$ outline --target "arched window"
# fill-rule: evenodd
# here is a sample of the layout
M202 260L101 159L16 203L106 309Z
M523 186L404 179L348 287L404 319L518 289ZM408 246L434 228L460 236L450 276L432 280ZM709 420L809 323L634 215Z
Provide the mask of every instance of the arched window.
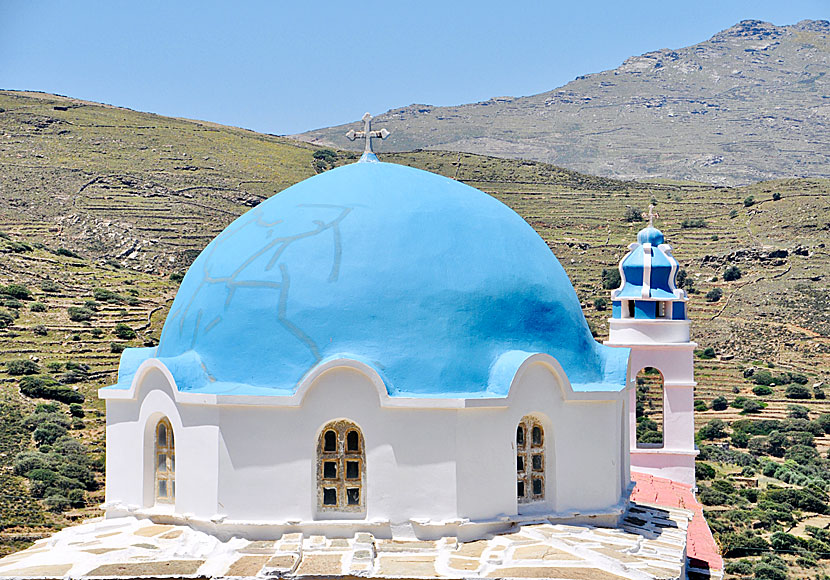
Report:
M637 448L661 448L664 443L664 392L663 377L659 370L651 367L646 367L637 374L636 381L636 432Z
M517 467L517 496L519 503L527 503L545 500L545 439L544 430L539 420L531 416L524 416L518 426L516 432Z
M358 427L350 422L341 420L327 424L322 430L318 444L318 509L322 511L362 511L365 505L363 481L365 477L365 451L363 437Z
M175 458L174 435L170 422L167 418L163 418L156 424L155 435L155 451L154 455L155 461L155 497L157 503L171 503L175 501Z

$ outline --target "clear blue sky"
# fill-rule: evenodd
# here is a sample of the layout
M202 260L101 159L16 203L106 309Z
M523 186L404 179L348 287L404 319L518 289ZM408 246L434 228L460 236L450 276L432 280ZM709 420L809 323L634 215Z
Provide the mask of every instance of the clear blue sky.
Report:
M616 67L629 56L661 48L676 48L697 43L743 19L762 19L782 26L804 19L830 19L830 3L826 0L733 0L550 2L530 1L483 1L353 2L316 0L227 2L204 0L199 2L143 0L139 2L0 0L0 88L45 91L167 115L208 120L280 135L356 120L367 110L374 114L413 103L447 105L479 101L495 96L533 94L556 88L577 76Z

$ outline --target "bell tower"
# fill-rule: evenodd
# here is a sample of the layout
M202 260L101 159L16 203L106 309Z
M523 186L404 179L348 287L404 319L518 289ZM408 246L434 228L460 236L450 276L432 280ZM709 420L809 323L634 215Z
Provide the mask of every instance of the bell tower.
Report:
M653 226L653 218L658 217L649 206L649 225L638 233L637 242L631 244L619 266L621 286L611 292L612 305L609 338L604 344L614 347L625 347L631 349L628 372L631 469L691 485L695 484L695 458L698 453L694 441L694 375L693 360L696 343L690 341L690 323L687 313L688 297L685 291L676 287L676 278L679 266L672 254L671 246L665 242L662 232ZM645 369L656 369L662 377L662 443L637 442L637 374Z

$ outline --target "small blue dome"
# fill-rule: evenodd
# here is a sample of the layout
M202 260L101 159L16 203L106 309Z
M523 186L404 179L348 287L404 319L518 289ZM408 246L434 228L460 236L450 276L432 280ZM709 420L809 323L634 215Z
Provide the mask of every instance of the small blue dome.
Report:
M510 352L547 353L559 360L576 390L618 390L623 388L628 350L605 347L593 340L568 276L545 243L521 217L494 198L464 184L420 170L387 163L356 163L312 177L277 194L231 223L194 261L183 281L164 326L159 346L152 354L167 364L183 391L249 395L285 395L293 393L304 375L322 361L343 357L358 359L377 369L391 396L434 397L481 397L506 395L510 381L495 381L497 361L517 360Z
M639 231L637 238L639 244L651 243L654 247L664 243L664 237L661 231L651 225Z

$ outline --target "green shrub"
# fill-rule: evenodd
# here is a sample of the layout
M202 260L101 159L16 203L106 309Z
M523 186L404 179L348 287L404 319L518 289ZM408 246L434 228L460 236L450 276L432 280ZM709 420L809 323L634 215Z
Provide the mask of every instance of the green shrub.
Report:
M662 434L658 431L646 431L641 438L637 440L642 443L657 444L663 444L663 438Z
M742 431L733 431L730 437L730 441L733 446L740 448L747 448L750 437L748 434Z
M700 428L698 432L698 437L703 440L713 440L725 437L726 435L726 424L720 419L712 419Z
M38 445L48 444L52 444L59 438L67 434L67 428L55 422L45 422L39 426L34 430L33 437L35 441Z
M30 306L30 311L35 312L44 312L48 309L47 308L45 304L40 302L33 302Z
M624 213L624 221L631 222L639 222L643 221L643 218L641 210L635 207L627 207Z
M740 270L737 266L733 265L728 267L725 271L723 275L723 280L727 282L737 280L741 278L742 274Z
M41 336L47 336L48 334L48 328L44 325L38 325L32 328L32 332L36 335Z
M122 353L125 349L127 345L121 344L123 343L114 342L110 342L110 352L113 353L117 354Z
M102 329L98 328L93 328L91 331L91 336L94 338L100 338L104 333Z
M714 359L716 355L715 351L713 347L707 347L702 350L695 351L695 354L701 359L705 360Z
M68 495L68 500L71 506L77 508L84 507L86 504L86 499L84 491L78 488L69 490Z
M695 471L696 479L701 480L710 480L716 478L716 470L710 465L706 463L697 462L695 465Z
M93 288L93 295L96 301L105 302L116 304L122 304L125 302L125 298L119 294L115 292L108 289L102 288Z
M722 396L719 396L712 400L712 409L716 411L722 411L728 409L728 402L726 398Z
M772 196L773 201L777 201L781 199L781 194L778 192L774 192Z
M77 322L87 321L91 319L95 312L85 307L69 307L67 310L70 320Z
M754 196L750 195L744 199L743 203L745 207L750 207L755 204Z
M64 511L70 507L70 502L64 495L55 493L48 496L43 501L49 511L57 513Z
M41 290L48 293L56 293L60 291L60 287L55 281L51 280L44 280L40 286Z
M59 247L55 252L57 255L81 259L82 257L78 254L68 249L61 247Z
M764 396L772 394L773 390L768 385L759 384L752 388L752 392L757 396Z
M790 404L787 406L788 416L789 418L802 419L809 419L809 409L802 405Z
M16 299L12 298L5 298L1 302L4 307L9 308L14 310L18 310L24 307L22 303Z
M761 412L762 409L765 408L765 404L755 400L747 400L743 406L741 414L752 414Z
M81 403L85 400L83 394L57 382L51 377L43 375L37 376L26 376L21 379L19 383L20 392L24 395L31 398L40 398L60 401L66 403Z
M15 317L10 313L4 310L0 310L0 328L4 328L12 326L14 323Z
M4 294L13 298L20 300L31 300L32 296L31 291L26 286L18 284L10 284L7 286L0 286L0 294Z
M716 302L720 300L723 294L721 288L713 288L705 295L705 299L709 302Z
M69 428L69 420L64 414L59 412L59 410L50 410L46 411L40 410L36 410L36 412L25 418L23 422L23 426L28 429L33 431L38 427L47 423L53 423L58 424L65 428Z
M753 573L753 564L751 560L742 559L744 560L733 561L726 563L724 570L727 574L742 575L749 575Z
M621 283L621 276L618 268L611 268L609 269L602 269L601 276L602 284L604 289L609 290L615 289L619 287Z
M15 475L24 476L35 470L40 470L45 469L47 465L46 456L42 453L34 451L24 451L16 456L13 465L13 471Z
M6 372L10 375L16 376L37 374L40 370L39 366L34 361L23 359L17 359L15 360L11 360L6 363Z
M729 213L729 218L733 219L738 216L738 212L736 209L732 209Z
M605 311L607 308L607 300L604 298L600 297L600 298L595 299L593 304L595 309L598 311Z
M77 403L71 403L69 406L69 412L72 417L82 418L85 416L85 412L81 404Z
M184 278L184 273L174 272L170 274L169 278L172 282L176 283L180 283L182 282Z
M688 218L684 219L681 223L681 228L687 229L694 228L704 228L708 226L706 222L703 218L697 217L699 218Z
M132 328L127 325L123 323L118 323L115 327L113 333L119 338L125 340L133 339L137 336L136 332Z
M708 406L706 402L703 400L699 399L695 399L694 404L694 410L697 412L703 412L708 410Z
M796 399L810 399L811 395L810 390L806 386L798 384L790 384L786 387L785 394L785 398Z

